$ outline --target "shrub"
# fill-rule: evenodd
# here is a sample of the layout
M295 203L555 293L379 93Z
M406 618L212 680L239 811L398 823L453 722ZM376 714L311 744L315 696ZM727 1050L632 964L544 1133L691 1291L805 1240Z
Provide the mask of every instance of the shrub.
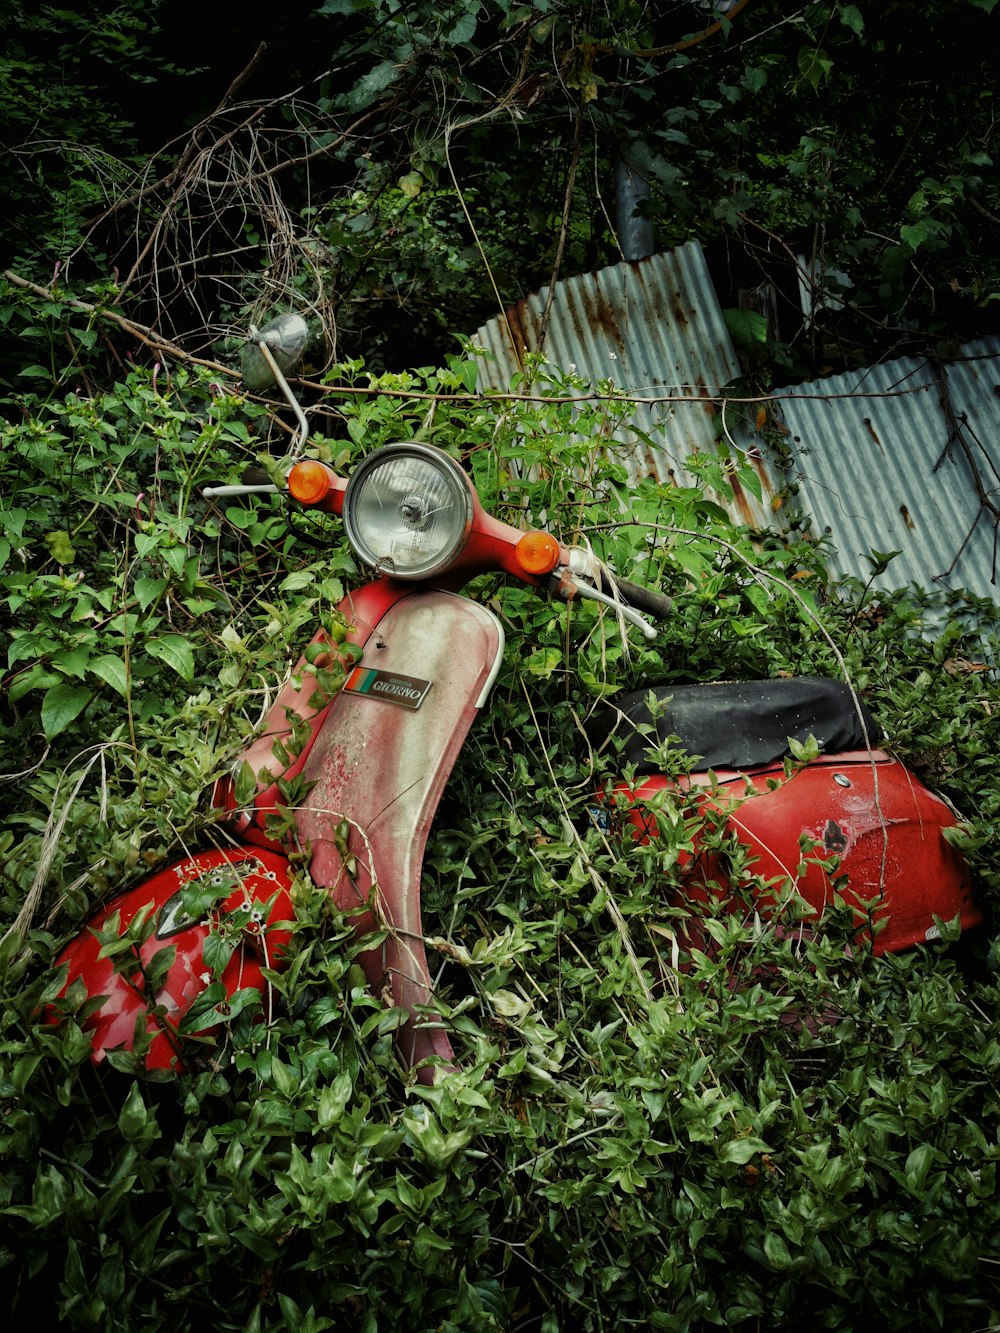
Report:
M486 578L474 590L502 614L510 647L489 709L469 740L446 794L425 863L424 921L462 1071L431 1090L399 1072L391 1041L400 1016L366 989L349 923L299 876L295 944L273 1017L245 1008L179 1078L135 1077L125 1055L94 1068L77 1018L51 1028L39 1016L60 986L51 960L98 903L185 848L225 836L201 803L201 792L240 750L293 657L356 571L337 531L313 531L321 549L295 542L272 500L206 503L199 490L281 450L280 422L199 374L134 372L104 393L21 397L3 431L0 592L10 616L2 746L12 812L3 837L0 1254L12 1319L103 1330L578 1329L745 1327L982 1328L997 1320L998 990L991 969L961 970L944 945L880 960L844 950L845 926L836 913L804 944L752 913L706 920L713 945L681 973L670 968L678 915L665 892L699 816L680 809L655 847L613 845L585 817L596 783L580 728L607 693L644 682L848 669L906 757L933 774L964 808L987 899L996 882L996 718L989 673L973 670L995 630L994 608L907 590L872 603L860 588L828 587L821 548L733 528L722 510L727 470L709 461L699 490L633 486L601 442L624 401L579 402L581 385L539 381L521 397L471 397L473 363L457 357L444 369L370 378L359 363L340 366L317 410L329 413L315 451L339 464L387 439L422 437L462 455L490 509L590 541L620 572L673 593L677 612L654 647L624 643L600 610L563 607ZM836 1021L789 1024L787 1012L830 1017ZM945 628L925 636L930 602Z

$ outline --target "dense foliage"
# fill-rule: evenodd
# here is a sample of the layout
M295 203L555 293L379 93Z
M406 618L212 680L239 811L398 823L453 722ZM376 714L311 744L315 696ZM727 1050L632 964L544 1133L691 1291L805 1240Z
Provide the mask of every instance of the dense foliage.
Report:
M844 953L844 924L835 916L807 943L746 912L709 923L715 946L687 973L671 969L678 916L668 894L699 817L679 808L654 849L610 844L585 819L596 783L579 730L606 691L643 681L848 670L906 754L964 805L988 903L997 872L996 713L982 672L940 670L941 662L978 662L996 616L957 597L928 641L929 599L913 591L874 601L860 587L829 595L821 550L802 541L754 540L724 520L725 469L708 462L700 489L624 491L622 469L594 443L627 403L569 404L584 385L539 381L529 397L467 398L475 364L454 357L448 369L376 379L345 363L318 453L341 462L389 438L427 438L464 457L492 509L547 520L567 541L589 540L618 567L674 592L678 611L654 647L623 646L609 620L488 582L478 592L501 611L511 644L491 705L458 765L428 853L424 915L463 1072L431 1091L400 1077L390 1041L398 1016L364 986L348 924L301 880L294 961L272 981L281 999L270 1021L244 1007L179 1080L135 1079L125 1055L94 1071L77 1016L52 1029L39 1014L58 986L50 962L97 902L188 847L226 839L201 794L240 750L291 659L355 570L335 531L319 553L291 539L272 500L207 504L198 487L237 474L281 424L202 373L134 373L100 397L62 391L27 399L4 437L4 605L17 618L8 649L3 760L13 813L4 832L1 1258L14 1319L97 1329L586 1328L796 1325L981 1328L996 1319L997 988L989 967L963 973L943 946L884 961ZM818 1027L787 1017L829 1014Z
M269 18L266 50L237 7L124 3L2 7L6 202L0 479L1 779L8 814L0 838L0 1263L8 1325L113 1330L499 1330L988 1328L1000 1324L1000 1049L993 927L1000 877L996 607L960 593L834 585L808 531L755 535L725 518L731 486L760 487L740 459L701 457L697 488L631 487L608 444L626 399L533 364L509 395L476 395L477 353L454 336L550 278L617 259L611 179L617 157L649 176L648 216L663 246L694 237L706 244L727 304L767 287L768 339L747 369L761 381L979 331L995 310L998 195L992 165L992 0L813 3L678 4L294 2ZM365 987L350 924L299 874L290 966L270 975L275 1007L237 1006L179 1078L140 1075L124 1053L95 1069L74 1000L57 1027L44 1018L61 985L51 962L99 903L191 849L228 841L204 794L240 753L302 647L359 573L336 525L308 517L303 540L273 498L206 501L201 487L273 465L288 445L288 412L243 392L232 370L231 329L292 306L313 319L312 451L341 468L388 439L428 439L462 459L491 511L590 544L620 572L673 594L676 612L653 645L620 637L612 617L484 579L473 590L502 616L509 643L500 678L450 781L427 853L422 899L438 994L463 1068L432 1090L400 1072L391 1041L401 1016ZM754 864L733 860L736 912L707 918L705 950L678 971L678 861L695 836L718 836L693 807L660 810L657 843L618 845L586 813L614 765L591 754L584 729L609 693L655 681L716 680L811 672L849 677L908 764L956 803L988 924L981 938L877 960L848 943L846 912L806 934L753 912ZM791 298L802 276L824 314L807 322ZM873 115L871 90L892 85L893 114Z

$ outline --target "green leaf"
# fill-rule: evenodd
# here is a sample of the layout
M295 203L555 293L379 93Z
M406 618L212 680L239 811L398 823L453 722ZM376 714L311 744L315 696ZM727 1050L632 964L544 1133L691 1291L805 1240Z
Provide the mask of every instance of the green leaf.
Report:
M244 1010L254 1008L261 1004L261 991L255 986L247 986L234 991L222 1008L221 1018L226 1022L231 1022Z
M924 1143L913 1149L908 1156L905 1166L905 1175L907 1187L915 1194L920 1194L925 1184L929 1170L935 1155L934 1149L930 1144Z
M51 659L51 665L67 675L82 679L88 667L91 647L87 644L69 649L64 649L54 653Z
M7 653L7 664L10 669L18 662L24 659L38 657L55 651L58 645L58 640L46 635L38 634L32 631L22 632L16 631Z
M225 986L222 982L216 981L206 987L193 1001L181 1021L180 1030L184 1033L192 1033L218 1024L222 1015L217 1011L217 1006L224 1008L229 1000Z
M931 217L924 217L911 224L901 225L900 236L903 241L912 251L916 252L922 249L933 252L941 249L950 234L950 226Z
M16 703L33 689L46 689L61 682L61 678L55 673L47 670L40 663L35 663L30 669L21 674L17 675L7 690L7 697L11 703Z
M141 609L146 610L168 587L168 580L143 577L135 580L133 590Z
M311 586L316 583L316 575L310 571L297 571L286 576L279 586L279 591L286 592L300 591Z
M764 1253L769 1264L775 1271L784 1271L792 1265L792 1258L786 1242L778 1233L769 1230L764 1237Z
M821 750L818 742L814 736L810 734L803 743L791 736L786 737L790 755L800 764L807 764L813 762L820 754Z
M206 968L216 977L220 977L229 963L237 946L237 941L233 936L214 931L209 932L203 943L203 961Z
M424 185L424 178L420 172L412 171L400 177L397 183L398 187L405 197L412 200L418 197Z
M175 945L170 944L158 949L144 966L146 994L157 996L166 983L167 976L176 961L177 950Z
M433 1170L442 1171L446 1169L458 1153L466 1147L471 1136L471 1130L463 1129L444 1133L434 1116L425 1107L404 1114L402 1122L411 1138L417 1153Z
M759 1138L751 1136L733 1139L724 1144L720 1151L720 1159L725 1162L741 1165L747 1164L755 1156L760 1153L767 1153L771 1151L769 1145Z
M172 634L147 640L145 646L150 655L164 662L186 681L192 682L194 674L194 661L193 652L187 639L177 634Z
M60 565L67 565L72 564L76 557L76 551L70 539L68 532L64 530L56 530L46 534L44 539L54 560Z
M887 552L883 552L871 547L870 554L862 556L870 568L872 578L876 577L884 573L893 559L903 553L897 549Z
M767 72L764 68L747 67L741 79L741 83L749 92L754 93L761 92L766 85L768 80Z
M265 1237L248 1230L238 1230L233 1233L233 1238L265 1263L271 1263L278 1258L280 1251L272 1242Z
M161 542L161 533L155 532L138 532L134 538L135 553L140 557L144 557L158 550Z
M139 1085L134 1083L129 1091L124 1104L118 1118L118 1127L126 1141L133 1141L141 1136L147 1125L148 1113Z
M164 561L177 576L182 577L188 554L187 547L178 545L163 548L161 552Z
M272 1083L279 1093L288 1098L293 1097L298 1087L298 1079L293 1068L274 1056L271 1063L270 1075Z
M758 312L753 310L737 308L730 308L723 311L726 326L738 351L756 355L766 351L768 343L768 327L766 318Z
M833 62L822 49L806 47L800 50L798 57L798 66L801 76L815 91L819 90L820 83L828 79L833 67Z
M330 1086L323 1088L320 1092L317 1123L321 1129L329 1128L339 1122L350 1099L352 1091L352 1081L349 1074L341 1072Z
M740 469L738 478L740 483L745 489L750 491L754 496L758 502L762 502L763 496L761 479L755 470L749 467L744 467Z
M59 684L47 690L43 699L41 709L41 719L46 740L50 740L64 731L80 714L90 701L92 694L88 687Z
M17 507L12 507L8 509L0 509L0 528L9 534L13 539L19 539L23 536L24 524L28 517L28 510Z
M240 530L247 531L259 523L261 516L257 508L250 506L243 506L231 505L225 510L227 520Z
M402 68L394 61L389 60L376 66L359 80L351 91L348 98L349 105L354 109L361 109L369 105L399 77Z
M249 805L256 796L258 784L253 770L247 762L243 761L237 770L235 778L235 799L238 806L243 807Z
M126 696L128 688L128 680L124 662L119 658L110 654L104 654L89 662L89 670L114 689L119 695Z
M161 1231L168 1218L173 1215L173 1210L169 1205L146 1223L140 1230L136 1239L130 1242L129 1253L129 1263L138 1272L146 1271L152 1263Z
M478 25L477 13L479 8L478 4L468 4L449 25L445 27L443 34L444 40L448 43L454 45L467 45L474 36Z
M525 669L535 675L545 679L549 678L562 662L563 656L561 649L551 646L531 653L524 663Z

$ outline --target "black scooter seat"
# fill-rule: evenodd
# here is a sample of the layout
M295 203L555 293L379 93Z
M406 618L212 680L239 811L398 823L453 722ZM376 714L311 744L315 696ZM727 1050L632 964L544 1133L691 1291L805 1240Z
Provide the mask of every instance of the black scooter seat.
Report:
M862 703L863 725L849 688L842 682L816 676L756 681L655 686L624 695L608 708L587 732L596 751L604 752L615 735L622 741L619 763L635 766L637 774L659 773L661 766L649 757L649 749L663 743L678 745L695 759L694 770L751 768L781 760L789 754L788 737L804 743L811 734L827 754L876 744L880 734L875 720ZM655 719L646 703L651 692L656 697Z

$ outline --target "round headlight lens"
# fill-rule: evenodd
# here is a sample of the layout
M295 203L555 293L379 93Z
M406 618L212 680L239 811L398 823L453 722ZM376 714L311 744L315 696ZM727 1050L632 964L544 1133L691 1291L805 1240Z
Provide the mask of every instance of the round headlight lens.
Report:
M342 516L349 541L361 560L394 578L415 580L429 577L450 567L464 546L471 529L473 506L469 482L458 463L440 450L416 443L385 446L364 460L353 473L345 490Z

